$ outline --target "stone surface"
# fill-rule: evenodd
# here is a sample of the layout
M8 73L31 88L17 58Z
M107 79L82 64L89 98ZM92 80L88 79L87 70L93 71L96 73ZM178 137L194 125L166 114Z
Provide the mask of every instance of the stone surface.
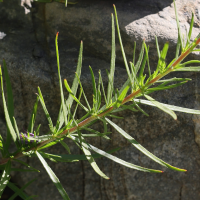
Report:
M88 66L91 65L97 78L99 68L106 86L107 81L105 69L109 69L111 41L111 19L110 15L113 11L112 3L116 5L123 42L128 59L128 61L132 60L133 42L137 40L137 55L144 37L150 48L150 66L156 66L157 54L155 48L155 42L154 35L156 34L161 48L166 41L170 41L170 49L167 61L173 58L177 34L174 10L171 0L162 1L154 0L138 0L114 1L83 0L75 5L69 5L66 9L63 4L55 3L33 3L30 12L26 15L20 1L6 0L0 7L1 18L0 23L0 31L7 35L0 40L1 47L0 52L1 58L6 60L11 78L15 100L15 115L20 131L26 130L37 93L37 85L41 88L46 104L54 124L58 114L60 100L55 52L55 34L59 30L59 46L62 78L67 78L68 82L72 83L77 62L80 41L83 40L84 46L84 53L82 75L83 86L91 101L92 97L91 79L89 73ZM125 117L123 120L112 120L150 151L167 162L175 166L188 169L186 173L171 171L163 168L146 157L132 146L114 130L110 128L112 140L94 139L89 140L93 145L105 150L120 146L121 150L114 155L134 164L146 167L164 170L164 174L153 174L145 173L126 168L112 162L105 158L97 159L98 166L112 179L108 181L101 178L94 172L88 162L62 163L48 163L57 175L72 200L83 200L87 199L104 200L116 200L120 199L133 200L151 200L158 199L169 200L200 199L200 154L199 150L200 144L200 123L199 116L178 113L178 118L175 122L171 117L155 108L145 106L141 107L151 116L147 117L141 113L123 112L118 115ZM176 73L172 76L193 78L187 84L175 89L153 94L154 98L161 102L191 108L200 108L199 92L200 77L198 73ZM36 158L25 158L30 165L39 169L42 173L12 173L12 179L22 186L34 177L38 180L26 189L27 194L39 195L38 199L60 200L61 196ZM192 10L195 15L195 25L193 33L193 37L199 33L200 0L177 0L177 5L182 32L188 29ZM117 39L116 53L117 57L115 80L116 87L120 87L127 78L123 63ZM39 108L36 124L42 124L41 133L45 134L48 130L47 121L41 107ZM0 117L1 133L5 136L5 123L2 105L0 105ZM70 141L66 141L69 145L72 153L77 154L82 152ZM48 151L52 153L66 153L62 147L56 146ZM95 130L103 131L103 125L99 123L94 125ZM199 54L192 54L190 58L199 59ZM77 119L82 115L83 111L79 109Z

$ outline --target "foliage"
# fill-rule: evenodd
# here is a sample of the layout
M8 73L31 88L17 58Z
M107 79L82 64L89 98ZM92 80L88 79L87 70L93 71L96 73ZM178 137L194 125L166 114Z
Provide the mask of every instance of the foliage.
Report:
M35 180L32 180L20 189L11 183L9 183L11 171L33 171L38 172L38 170L21 161L20 157L34 155L38 157L51 179L64 199L69 199L67 193L54 173L45 160L48 159L54 162L74 162L87 159L91 166L102 178L109 179L109 177L103 173L95 162L95 158L103 156L108 158L113 161L130 168L146 172L162 173L163 171L141 167L125 161L111 154L120 149L115 149L109 152L106 152L86 142L86 137L102 137L109 140L107 129L108 124L115 129L135 147L151 159L163 166L176 171L185 172L186 170L175 167L160 159L151 153L141 145L132 137L116 124L109 119L109 116L115 116L114 113L129 109L134 112L140 111L146 114L140 107L140 104L144 104L157 107L168 114L176 121L177 117L174 111L196 114L200 114L200 111L196 110L178 107L161 103L152 98L149 94L156 91L169 89L180 86L191 79L185 78L181 78L161 79L170 73L176 71L199 71L200 67L196 66L187 66L191 64L200 63L200 61L192 60L184 63L183 59L194 51L200 51L199 49L195 49L200 42L200 33L193 42L190 42L193 24L193 18L192 18L186 44L183 43L179 26L177 12L176 13L178 29L178 42L175 57L168 65L165 60L167 55L169 44L166 43L161 52L157 40L156 41L158 56L158 64L155 71L151 72L148 53L149 49L144 40L137 62L135 62L135 54L132 62L128 64L122 42L119 27L116 9L114 5L116 25L118 35L125 66L128 76L127 80L119 91L114 86L115 58L115 30L114 17L112 14L112 42L110 71L108 73L108 82L107 91L105 91L100 71L99 74L99 80L96 82L92 68L90 66L90 71L92 79L93 95L93 104L91 106L84 92L80 79L81 73L83 44L81 41L76 74L71 88L65 78L64 81L64 86L70 95L65 99L63 91L63 83L61 78L60 69L58 45L58 32L55 39L58 71L61 99L61 104L56 124L53 124L40 89L38 86L38 94L33 109L28 129L26 133L20 133L14 115L13 97L11 85L5 61L3 61L4 76L6 84L7 99L4 92L2 71L0 67L2 99L7 127L7 135L4 139L1 135L0 150L3 158L0 161L0 169L3 170L0 181L0 193L1 195L6 185L7 185L16 192L12 198L13 200L18 193L23 199L32 199L33 196L29 197L22 191ZM49 133L45 135L40 135L40 126L34 127L39 102L40 102L49 123ZM47 147L51 147L59 142L67 150L68 154L59 155L46 153ZM70 155L70 149L65 142L64 138L72 140L83 151L84 155ZM87 127L98 120L101 120L104 125L104 134ZM80 119L76 119L76 111L78 106L85 110L85 115ZM27 169L16 169L11 167L13 162L18 162L27 167ZM8 150L13 139L17 149L13 154ZM75 103L76 108L73 114L71 112L72 103ZM86 103L86 107L80 100L82 95ZM87 134L82 134L83 129L89 132ZM105 106L100 106L103 100L105 101ZM145 74L145 67L147 67L148 75ZM139 99L144 96L147 100ZM91 154L92 150L95 154Z

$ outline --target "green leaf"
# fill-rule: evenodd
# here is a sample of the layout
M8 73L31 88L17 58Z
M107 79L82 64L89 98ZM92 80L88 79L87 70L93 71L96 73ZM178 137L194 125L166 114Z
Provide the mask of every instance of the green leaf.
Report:
M188 82L189 81L185 81L178 83L169 85L167 86L160 86L152 88L146 90L145 94L149 94L155 91L165 90L174 88L182 85Z
M135 101L135 98L133 101L138 110L144 114L144 115L149 116L145 111L141 108L140 107Z
M172 105L160 103L161 104L163 105L169 109L171 109L171 110L185 113L194 114L198 114L199 116L200 112L199 110L185 108ZM154 106L157 106L150 101L139 99L133 99L139 103L140 103L152 106L156 107Z
M31 137L27 137L28 140L37 140L39 142L44 141L55 138L53 136L49 134L50 135L46 135Z
M5 61L3 58L3 65L4 73L6 84L7 98L8 112L10 119L11 122L14 127L13 115L14 117L14 106L13 97L12 88L9 76L7 69L7 66ZM11 136L9 128L7 126L7 132L6 145L5 143L6 148L10 146L11 138Z
M33 130L36 117L38 104L39 98L40 97L37 97L36 102L35 102L31 116L31 117L28 127L28 132L33 133Z
M61 99L62 111L64 112L62 112L65 124L66 126L68 122L67 119L67 115L66 106L64 102L64 97L62 83L60 72L60 66L59 57L58 42L58 32L56 35L55 41L56 51L57 63L58 71L59 83L60 89Z
M191 66L189 67L176 68L174 71L193 71L200 72L200 67L198 66L194 67L196 66L192 67L194 66Z
M165 59L168 51L169 45L168 41L167 43L165 43L158 62L157 69L161 72L159 73L163 73L165 69L166 66Z
M146 61L148 58L148 48L147 51L145 54L144 58L142 62L141 68L139 74L138 81L139 81L141 86L143 86L143 84L144 84L142 80L143 80L144 75L143 75L145 67ZM144 42L144 44L146 50L146 45Z
M102 137L106 139L109 139L106 135L111 133L106 131L108 130L106 129L105 128L105 123L104 126L104 133L99 133L101 132L91 129L92 128L83 127L84 130L94 133L94 134L81 134L85 137L85 135L87 136L86 137L93 137L97 136L98 138L98 136ZM99 119L102 121L104 120ZM75 134L71 134L74 135L75 137Z
M79 100L77 99L70 88L68 83L66 79L64 80L64 84L67 90L77 103L87 112L88 112L88 110L85 106L81 104Z
M65 7L67 7L67 4L68 0L65 0Z
M113 160L113 161L122 165L126 167L134 169L145 172L160 173L164 172L163 171L151 169L146 168L132 164L116 157L105 152L91 145L89 145L90 149L105 157L106 157L111 160Z
M2 195L2 194L10 179L11 164L11 161L9 160L6 165L2 175L1 177L0 184L0 199Z
M66 143L61 140L60 142L64 148L68 151L69 154L71 154L70 149Z
M38 91L39 95L38 96L42 106L47 119L48 120L50 129L53 134L54 131L53 122L52 121L48 111L45 104L41 91L39 87L38 86Z
M90 106L89 101L88 101L84 91L79 77L78 78L78 74L77 77L81 90L82 90L85 101L89 110L90 111L91 111L91 107Z
M176 20L178 31L178 37L180 41L181 51L185 50L184 49L182 39L182 35L181 34L179 21L178 16L177 8L176 7L175 0L173 0L174 4L176 19Z
M166 83L175 82L189 81L193 79L187 78L178 78L174 77L174 78L160 80L159 79L156 83L168 82Z
M1 85L2 94L3 104L5 117L8 129L9 129L8 134L11 134L12 137L14 142L16 143L17 139L17 136L14 130L9 114L6 104L6 102L4 94L3 84L3 80L1 68L0 66ZM9 148L10 140L8 135L7 140L5 145L5 149L8 149ZM12 119L13 121L13 118Z
M45 158L51 159L49 160L56 162L54 161L59 162L75 162L81 160L87 160L86 156L84 155L76 155L62 154L64 155L56 154L52 154L41 152L39 153ZM109 153L110 153L110 154L115 152L119 150L121 148L115 148L106 152ZM103 156L99 154L92 154L92 157L96 159L96 158L100 158Z
M33 179L30 181L21 188L19 189L16 187L14 188L15 194L11 196L8 200L14 200L18 195L23 196L24 196L23 190L24 190L32 183L37 179Z
M93 93L96 101L97 93L96 84L94 74L92 69L90 65L89 68L91 75L92 81Z
M104 98L106 105L107 106L108 106L108 102L106 96L104 88L103 81L101 74L100 72L99 75L100 80L101 84L101 87L103 92Z
M186 65L195 63L199 64L200 62L200 60L191 60L187 61L181 64L179 64L179 66L183 66L184 67Z
M71 89L72 93L76 96L77 91L79 82L77 81L79 80L81 75L82 61L83 46L83 42L81 41L79 53L77 66L75 75ZM72 104L74 99L73 98L70 94L69 96L66 103L67 106L71 107Z
M17 124L15 118L13 116L14 126L15 130L17 134L18 140L20 140L20 136ZM16 142L16 144L17 144L17 143Z
M174 112L164 105L155 100L151 97L147 95L144 95L145 97L155 105L157 106L155 107L157 107L165 112L170 115L176 120L177 118L176 114Z
M151 153L146 149L142 146L133 138L122 129L114 123L108 119L106 117L106 121L114 128L124 137L134 146L143 153L150 158L161 165L170 169L177 171L187 171L184 169L177 168L175 167L170 165L157 157Z
M98 174L105 179L109 179L109 177L108 177L100 170L93 157L92 156L92 155L89 150L87 144L86 145L83 141L82 143L81 141L82 149L86 157L90 164L97 174ZM84 138L81 139L84 140Z
M43 165L45 169L50 177L53 183L54 183L61 195L64 200L70 200L70 199L67 194L65 190L61 184L59 180L52 170L41 155L40 154L37 150L36 152L35 152L39 159Z
M37 172L41 172L35 168L32 167L25 162L22 161L17 159L13 159L14 161L18 162L23 165L24 165L30 169L31 170Z
M144 48L145 44L144 39L142 45L138 60L135 66L135 73L136 75L139 70L143 59L144 52Z
M135 65L135 57L136 45L136 41L134 41L134 45L133 54L133 65Z
M187 48L189 46L192 33L192 31L194 23L194 13L192 13L191 24L190 22L190 27L188 35L188 39L186 45Z
M114 80L115 64L115 56L116 58L115 51L115 32L114 19L113 14L111 14L112 20L112 45L111 58L110 73L108 75L108 84L107 95L107 99L108 105L112 103L112 95L114 87Z
M160 51L158 41L157 36L155 36L156 44L157 51L158 55L158 58L160 58Z
M120 106L126 95L130 87L131 86L127 85L118 98L115 105L117 108L120 107Z
M131 82L133 82L131 76L131 75L128 64L125 53L122 42L121 35L120 33L118 20L117 13L115 5L112 6L114 6L115 16L117 29L119 40L122 53L122 54L124 61L124 62L128 76Z
M9 182L7 186L11 189L11 190L16 191L20 190L16 185L11 182ZM28 198L28 194L27 196L22 190L18 195L23 199L24 199Z
M109 158L109 159L114 161L115 162L127 167L138 170L146 172L161 173L163 172L159 170L150 169L135 165L127 162L123 160L111 155L111 154L106 153L106 152L99 149L95 147L90 144L88 144L84 142L83 143L88 146L88 148L105 157ZM72 136L72 139L78 142L80 141L76 138Z

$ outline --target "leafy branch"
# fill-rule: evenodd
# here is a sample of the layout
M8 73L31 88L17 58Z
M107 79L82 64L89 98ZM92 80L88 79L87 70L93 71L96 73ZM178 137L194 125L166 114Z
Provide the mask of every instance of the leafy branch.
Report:
M158 62L156 70L152 73L150 68L148 52L149 48L144 41L137 61L135 64L135 51L134 49L133 61L128 64L122 42L119 27L116 8L114 6L116 26L120 45L128 78L120 90L114 88L115 56L115 26L113 13L111 16L112 20L112 38L111 59L110 72L107 71L108 79L107 93L105 90L100 71L97 83L91 66L90 71L92 79L93 97L93 102L91 107L80 80L82 61L83 44L81 41L76 74L71 88L65 78L64 81L64 86L70 95L65 99L63 91L63 85L60 72L60 67L58 45L58 32L55 39L59 82L61 98L61 104L56 124L54 126L48 111L41 91L39 87L36 101L34 105L28 128L26 133L20 133L18 129L14 114L13 98L11 85L5 61L3 61L4 74L6 81L7 96L8 102L6 103L3 85L3 78L1 68L0 69L2 97L7 128L7 136L5 141L1 136L0 148L3 158L0 162L3 172L0 183L3 184L0 192L3 192L4 187L9 181L9 175L12 170L11 166L12 162L19 162L27 167L27 164L17 159L24 156L37 156L41 162L63 198L64 199L69 199L68 195L58 179L46 162L45 158L55 162L75 162L81 160L88 160L92 168L103 178L110 179L99 168L94 159L103 156L108 158L113 161L130 168L146 172L161 173L164 171L141 167L127 162L110 154L116 151L116 149L110 152L106 152L95 147L86 141L86 137L102 137L109 140L107 128L108 124L118 131L123 137L144 154L161 165L170 169L183 172L188 170L178 168L171 165L162 160L151 153L141 145L132 137L116 124L107 117L115 117L114 113L125 110L140 111L147 115L139 106L140 103L152 106L155 106L168 114L176 120L177 117L174 111L196 114L200 114L198 110L183 108L161 103L149 96L152 92L174 88L184 84L191 79L185 78L181 78L161 79L172 72L179 71L200 71L200 66L187 66L194 63L200 63L200 61L192 60L183 63L184 58L194 51L200 51L196 48L200 41L200 34L196 37L194 41L190 42L192 31L194 15L192 18L186 44L182 42L177 12L176 15L178 30L178 42L175 57L168 65L165 61L170 43L166 43L161 52L156 37L156 43L158 55ZM39 136L40 130L40 124L36 129L34 126L39 102L40 102L49 123L49 134ZM45 151L47 147L50 147L59 143L66 149L69 154L60 155L54 154L49 154ZM71 139L84 153L84 158L79 155L70 155L70 149L63 138ZM104 123L104 132L102 133L87 127L99 120ZM75 119L76 113L78 106L85 110L85 115L80 119ZM10 153L8 149L12 141L13 140L17 148L16 152ZM71 108L73 103L75 103L75 108L74 113L71 113ZM84 98L86 105L82 105L81 98ZM100 106L104 98L105 106ZM82 131L86 131L90 134L83 134ZM147 67L148 75L144 74ZM138 98L144 96L147 100ZM97 152L93 155L91 151ZM31 170L36 171L33 167ZM78 88L80 89L78 94Z

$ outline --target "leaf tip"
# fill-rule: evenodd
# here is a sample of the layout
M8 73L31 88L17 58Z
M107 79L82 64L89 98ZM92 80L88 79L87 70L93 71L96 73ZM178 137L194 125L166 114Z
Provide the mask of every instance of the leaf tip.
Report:
M58 37L59 32L57 32L56 36Z

